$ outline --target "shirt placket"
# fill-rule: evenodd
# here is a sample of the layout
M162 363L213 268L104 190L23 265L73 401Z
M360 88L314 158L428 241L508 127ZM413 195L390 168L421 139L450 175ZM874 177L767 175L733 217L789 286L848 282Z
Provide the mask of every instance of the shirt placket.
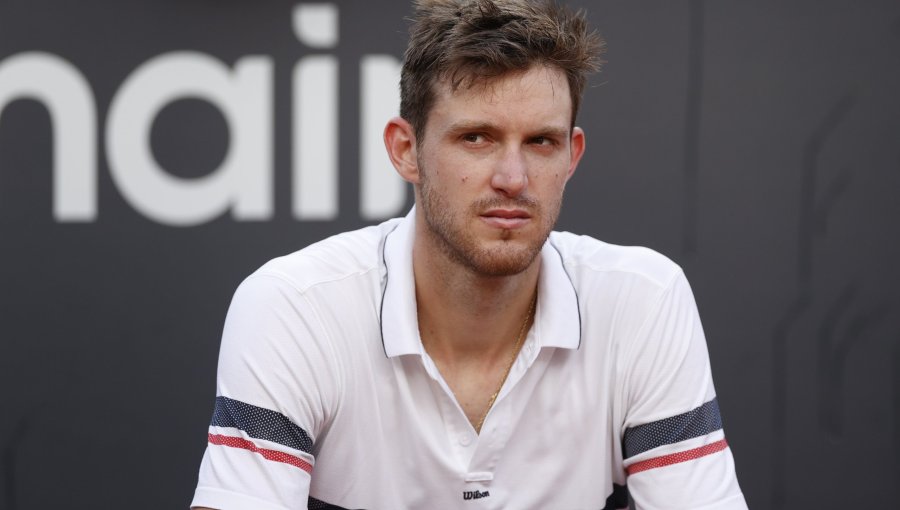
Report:
M490 507L495 503L503 501L502 488L491 488L496 468L511 435L513 427L512 421L514 400L508 397L525 374L528 367L536 360L539 350L533 334L529 333L494 405L486 417L480 434L476 433L461 407L431 358L424 352L422 356L423 365L437 387L434 391L442 416L449 448L457 461L465 492L482 495L487 494L479 507Z
M508 441L512 431L511 415L514 399L508 398L536 358L538 353L536 342L533 334L529 333L492 408L488 413L483 424L478 440L478 449L469 466L470 472L481 473L483 478L493 477L493 472Z

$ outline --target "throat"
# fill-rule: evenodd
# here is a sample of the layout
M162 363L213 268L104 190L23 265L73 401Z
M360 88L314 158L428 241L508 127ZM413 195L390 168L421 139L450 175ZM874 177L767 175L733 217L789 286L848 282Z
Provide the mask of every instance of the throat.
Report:
M434 362L475 431L479 434L491 409L495 404L520 352L526 336L533 322L537 296L535 291L531 298L527 312L514 334L505 335L509 340L503 342L483 343L480 349L452 349L453 342L440 342L433 336L422 334L424 347Z

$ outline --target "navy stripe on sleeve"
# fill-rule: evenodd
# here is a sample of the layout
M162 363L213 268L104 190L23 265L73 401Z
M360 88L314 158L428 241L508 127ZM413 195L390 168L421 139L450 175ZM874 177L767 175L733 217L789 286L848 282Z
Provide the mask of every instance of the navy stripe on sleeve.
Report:
M713 398L712 400L692 410L682 414L626 429L623 440L624 459L626 459L660 446L671 444L706 435L722 428L722 425L717 398Z
M238 428L251 437L273 442L308 453L312 451L313 443L307 432L292 422L285 416L277 412L221 396L216 398L216 403L211 426Z

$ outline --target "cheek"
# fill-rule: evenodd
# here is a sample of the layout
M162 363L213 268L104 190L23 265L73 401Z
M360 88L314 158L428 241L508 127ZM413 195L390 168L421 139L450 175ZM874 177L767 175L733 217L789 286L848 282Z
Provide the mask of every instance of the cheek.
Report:
M540 189L542 193L551 194L556 190L561 191L567 182L568 173L556 166L536 171L532 174L529 174L529 185L533 188Z

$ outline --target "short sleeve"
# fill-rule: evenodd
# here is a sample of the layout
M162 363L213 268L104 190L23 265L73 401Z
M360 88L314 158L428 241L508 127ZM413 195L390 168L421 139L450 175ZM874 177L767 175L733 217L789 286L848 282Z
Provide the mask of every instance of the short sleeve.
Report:
M226 319L219 358L215 406L208 432L208 445L201 464L198 484L192 505L228 510L289 509L306 508L312 470L315 463L312 446L334 408L338 378L326 332L311 303L289 283L274 275L256 274L244 281L235 293Z
M629 490L639 510L667 509L743 510L747 508L736 478L734 462L725 437L711 374L705 338L691 289L680 269L657 297L626 356L627 372L624 397L626 408L622 451Z

